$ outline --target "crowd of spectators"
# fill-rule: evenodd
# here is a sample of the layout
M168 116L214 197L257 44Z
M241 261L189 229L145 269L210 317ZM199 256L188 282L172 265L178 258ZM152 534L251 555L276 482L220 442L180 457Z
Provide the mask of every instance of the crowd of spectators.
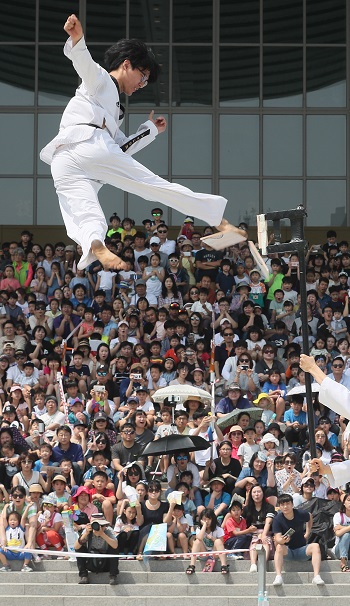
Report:
M331 543L320 548L312 532L312 515L295 513L313 498L322 506L333 501L335 550L344 571L348 571L350 496L330 486L326 477L310 477L308 420L304 392L305 376L299 365L303 330L307 330L312 355L327 375L350 388L350 320L348 306L350 258L347 241L337 242L335 231L328 231L326 244L310 247L306 256L308 327L302 326L300 314L299 262L296 254L280 256L271 253L265 260L271 275L264 281L246 243L219 252L202 243L200 238L212 229L196 230L192 217L186 217L176 239L171 239L160 209L154 208L151 220L144 220L142 230L136 230L133 219L112 215L106 243L127 264L124 271L105 271L97 260L86 271L77 269L82 250L64 242L39 246L29 231L22 231L19 242L3 243L0 264L0 544L1 571L9 570L8 559L23 559L23 571L30 572L31 553L15 554L6 549L11 545L60 551L65 550L64 514L74 508L80 512L73 526L80 531L75 549L137 555L140 560L153 524L167 522L167 553L193 551L187 574L195 572L195 552L205 549L250 549L251 572L257 571L255 544L262 542L269 558L276 558L276 585L281 584L282 559L293 551L295 559L312 558L315 583L320 585L319 564ZM318 400L315 391L314 410L318 456L327 463L349 458L350 438L347 419L336 415ZM199 396L191 396L174 411L167 401L157 404L153 395L167 385L195 386L209 393L211 354L215 372L215 416ZM160 458L143 455L145 445L173 433L200 436L208 441L207 451L168 453ZM80 582L88 583L88 559L78 558ZM253 420L249 408L262 408L261 418ZM182 491L181 503L166 497L174 491ZM228 573L226 554L220 556L222 574ZM116 583L117 564L110 565L111 584ZM294 527L297 532L285 538L284 531ZM306 524L305 539L300 539L300 528ZM232 422L221 424L229 414ZM228 557L242 559L239 552Z

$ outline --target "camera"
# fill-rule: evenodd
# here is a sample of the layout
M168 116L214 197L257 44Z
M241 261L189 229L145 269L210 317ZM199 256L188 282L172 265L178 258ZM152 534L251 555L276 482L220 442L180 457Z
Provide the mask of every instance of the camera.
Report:
M167 398L166 397L167 403L166 405L170 407L175 407L177 403L181 402L181 398L182 397L173 395Z
M97 393L104 393L105 391L105 386L101 385L95 385L94 387L94 391Z
M38 423L38 431L40 435L44 434L45 430L45 426L44 422L40 421Z
M243 370L247 370L249 369L249 365L245 364L244 365L240 365L240 369Z
M183 251L183 256L190 257L192 253L189 251L185 251L184 253Z
M133 379L136 380L141 380L142 378L142 374L140 373L134 373L132 376Z
M99 523L100 522L94 521L91 524L91 526L92 530L97 531L99 531L101 527Z

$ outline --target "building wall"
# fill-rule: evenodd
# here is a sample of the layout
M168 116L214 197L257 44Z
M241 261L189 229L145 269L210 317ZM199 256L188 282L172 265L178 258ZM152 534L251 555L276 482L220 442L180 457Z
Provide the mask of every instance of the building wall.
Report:
M305 205L308 213L307 225L311 227L348 226L350 219L348 199L349 183L349 63L345 60L350 47L349 4L343 0L167 0L79 0L79 15L83 23L89 48L95 60L103 63L103 51L119 37L139 37L151 45L163 69L159 81L126 100L127 113L124 130L132 134L153 108L167 117L168 131L136 157L161 176L200 191L218 193L228 198L227 216L234 222L245 221L254 226L256 213ZM79 82L70 62L63 56L62 49L66 36L62 28L68 14L78 6L70 0L3 0L0 28L0 133L0 194L3 225L58 226L62 223L49 169L38 157L40 148L56 134L62 111ZM114 212L140 220L148 217L153 204L107 186L101 189L100 199L107 216ZM165 209L168 224L178 225L183 217L171 209Z

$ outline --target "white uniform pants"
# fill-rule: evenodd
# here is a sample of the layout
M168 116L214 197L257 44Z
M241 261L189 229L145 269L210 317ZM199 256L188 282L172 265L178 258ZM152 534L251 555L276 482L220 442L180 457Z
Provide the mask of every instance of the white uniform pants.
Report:
M148 200L164 204L186 215L190 214L205 221L210 225L219 225L227 202L225 198L204 193L196 193L178 184L169 182L156 175L135 160L132 156L125 154L110 136L106 130L96 129L91 139L85 141L63 146L56 151L51 166L52 174L68 236L83 248L83 255L78 268L85 268L97 258L89 250L94 239L104 242L107 226L106 220L98 200L98 192L102 185L107 183Z

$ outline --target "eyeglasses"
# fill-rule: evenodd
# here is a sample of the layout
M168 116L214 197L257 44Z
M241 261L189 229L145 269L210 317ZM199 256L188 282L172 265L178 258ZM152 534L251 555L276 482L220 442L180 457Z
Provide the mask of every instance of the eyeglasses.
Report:
M167 233L167 230L157 230L157 233Z
M188 457L186 456L177 456L176 459L177 460L179 461L184 460L188 460Z
M107 376L107 372L103 371L104 372L100 371L102 372L97 372L97 375L102 376L102 377Z
M224 333L223 335L224 337L229 336L233 336L234 333Z
M328 425L332 424L330 422L325 420L326 421L319 421L319 425L330 424Z
M333 366L332 364L333 368L339 369L343 368L343 364L333 364Z
M135 68L141 73L141 77L142 76L139 84L140 88L144 88L148 84L148 80L149 76L139 68Z
M126 435L131 435L135 434L135 431L133 430L129 430L131 431L122 431L122 433L124 433Z
M162 214L163 213L157 212L152 212L152 216L161 216Z
M241 436L242 434L242 432L238 432L239 431L235 432L230 432L230 434L228 435Z
M274 351L272 350L265 350L265 352L263 353L274 354Z

